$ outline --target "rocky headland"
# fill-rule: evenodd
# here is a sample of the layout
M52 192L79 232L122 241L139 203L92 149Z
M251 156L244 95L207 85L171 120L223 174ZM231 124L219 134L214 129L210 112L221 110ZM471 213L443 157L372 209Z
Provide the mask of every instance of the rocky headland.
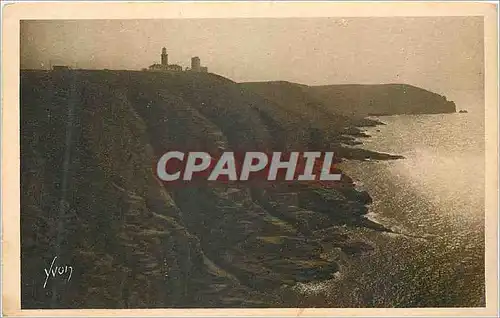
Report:
M337 247L347 255L369 252L371 247L353 239L341 228L363 227L378 231L390 231L365 218L371 199L368 193L356 190L352 180L346 175L334 186L278 183L265 186L232 185L220 186L201 185L168 189L154 176L155 161L167 150L209 151L216 149L239 151L334 151L341 160L390 160L402 157L354 148L365 135L360 127L382 124L364 117L370 113L398 113L407 101L416 101L408 112L436 112L451 111L451 104L438 95L404 85L385 87L357 87L344 88L312 87L284 82L258 83L236 83L226 78L212 74L74 70L62 72L21 71L21 236L22 308L123 308L188 307L296 307L298 302L279 291L297 284L331 279L341 268L337 263L324 258L324 244ZM51 280L45 289L43 272L55 256L62 262L74 265L72 281ZM353 95L371 105L370 110L349 112L349 107L365 108Z

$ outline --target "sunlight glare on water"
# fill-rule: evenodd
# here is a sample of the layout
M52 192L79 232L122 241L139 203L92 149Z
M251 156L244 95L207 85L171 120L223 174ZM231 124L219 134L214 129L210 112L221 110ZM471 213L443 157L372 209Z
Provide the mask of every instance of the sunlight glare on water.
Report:
M329 295L331 302L350 307L425 307L484 306L484 121L480 113L457 114L387 116L378 118L387 125L366 129L372 137L365 139L360 147L376 151L403 155L406 159L391 161L348 161L342 164L344 171L362 184L374 199L368 216L397 232L390 234L363 229L354 230L356 238L374 245L376 250L368 255L356 256L343 267L342 279L331 282Z

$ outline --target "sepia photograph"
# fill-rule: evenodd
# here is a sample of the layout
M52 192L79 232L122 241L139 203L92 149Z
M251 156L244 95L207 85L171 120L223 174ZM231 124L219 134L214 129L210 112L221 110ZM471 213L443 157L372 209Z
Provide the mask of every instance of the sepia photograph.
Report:
M354 10L323 16L307 14L268 16L248 13L234 16L184 14L197 3L165 16L135 16L132 7L116 3L129 13L106 18L99 4L92 4L99 16L19 17L16 62L2 59L15 72L12 90L19 96L15 104L2 103L5 123L7 108L17 111L9 123L18 129L13 140L2 130L2 143L17 141L17 167L2 163L2 198L9 197L17 210L9 209L10 226L3 206L3 248L7 231L17 231L18 250L6 247L19 266L9 281L19 284L19 310L89 309L273 309L487 308L498 310L497 287L497 98L497 67L486 61L496 61L497 34L486 33L498 27L483 14L440 14L414 14L409 9L390 16ZM16 195L5 189L7 170L17 174ZM490 12L496 20L497 5L477 3L467 7Z

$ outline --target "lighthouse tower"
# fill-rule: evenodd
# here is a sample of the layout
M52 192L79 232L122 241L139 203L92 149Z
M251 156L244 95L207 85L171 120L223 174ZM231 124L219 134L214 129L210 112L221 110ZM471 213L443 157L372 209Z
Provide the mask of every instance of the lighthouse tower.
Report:
M166 66L168 65L168 56L167 51L165 47L162 48L161 61L161 65Z

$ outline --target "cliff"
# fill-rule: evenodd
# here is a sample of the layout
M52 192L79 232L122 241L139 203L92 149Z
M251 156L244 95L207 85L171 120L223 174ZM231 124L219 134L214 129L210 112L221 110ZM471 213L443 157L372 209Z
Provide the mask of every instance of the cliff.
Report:
M337 262L323 258L323 243L327 241L348 254L365 252L370 249L342 232L342 227L366 227L378 230L386 229L363 218L371 199L366 193L356 191L350 178L344 174L340 187L332 188L304 185L290 186L278 184L268 187L199 186L195 187L167 188L154 177L154 162L167 150L178 149L210 151L221 147L230 150L303 150L307 149L335 151L343 158L363 159L368 156L377 159L395 159L399 157L350 147L355 137L363 135L356 125L374 125L373 121L349 118L332 112L320 104L311 106L308 112L301 111L301 107L272 101L225 78L211 74L76 70L63 72L21 71L21 262L22 308L109 308L297 306L301 300L283 292L298 283L329 279L339 268ZM48 268L55 255L59 265L69 264L75 268L70 281L50 277L45 288L43 270Z
M302 95L301 99L308 105L318 105L332 112L346 116L362 117L372 115L420 114L449 113L456 112L456 107L453 101L448 101L446 97L414 86L402 84L362 85L341 85L309 86L285 82L256 82L252 83L242 83L241 85L267 98L274 100L284 100L294 96Z

